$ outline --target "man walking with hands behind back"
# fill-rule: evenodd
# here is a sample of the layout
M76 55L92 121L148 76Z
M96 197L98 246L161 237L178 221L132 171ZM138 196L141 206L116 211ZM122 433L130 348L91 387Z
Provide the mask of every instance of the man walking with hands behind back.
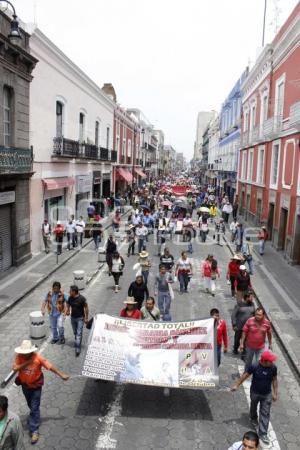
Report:
M67 302L66 315L71 315L71 323L75 339L75 356L77 357L80 355L81 349L82 336L84 323L88 323L88 316L89 314L88 305L85 297L79 294L79 288L75 285L70 286L70 294L69 298Z

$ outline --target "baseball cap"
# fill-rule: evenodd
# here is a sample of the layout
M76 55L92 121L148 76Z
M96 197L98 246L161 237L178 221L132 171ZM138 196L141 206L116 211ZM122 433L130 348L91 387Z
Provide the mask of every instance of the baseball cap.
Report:
M277 356L270 351L264 351L261 355L260 360L262 361L266 361L273 362L277 360Z

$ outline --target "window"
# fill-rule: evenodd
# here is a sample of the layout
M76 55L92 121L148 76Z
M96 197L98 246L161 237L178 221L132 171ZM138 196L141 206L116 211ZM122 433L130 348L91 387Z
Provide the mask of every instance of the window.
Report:
M247 110L245 110L244 115L244 125L243 130L244 132L248 131L249 123L249 111Z
M8 147L12 145L12 90L8 87L4 87L3 92L3 109L4 107L3 116L3 122L4 142L4 146Z
M98 148L99 144L99 121L96 121L95 124L95 146L97 146Z
M56 104L56 137L62 137L63 135L63 105L61 102L57 101Z
M284 75L279 79L277 80L276 84L275 105L275 113L274 115L275 125L278 129L279 128L281 127L283 117L284 97L285 79L285 75Z
M247 156L247 152L245 151L243 152L242 153L242 160L241 175L241 179L244 180L245 180L246 176L246 170Z
M111 128L107 127L106 132L106 148L109 149L110 139L110 129Z
M264 162L265 150L264 145L263 147L259 147L258 152L257 174L257 178L256 182L259 184L263 184L264 182Z
M126 140L124 137L123 141L122 150L122 156L126 155L125 154L126 146Z
M131 140L128 140L128 141L127 156L130 157L131 157Z
M85 136L85 117L84 113L80 113L79 116L79 140L80 142L84 142Z
M278 178L278 173L279 157L280 147L280 143L273 143L272 152L271 165L270 182L270 186L277 188Z
M251 106L250 115L250 125L249 127L250 131L253 130L254 126L255 126L256 112L256 104L254 104Z
M250 150L248 154L248 159L247 176L247 181L252 181L253 165L253 150Z
M265 122L267 120L268 114L268 94L264 94L262 101L262 112L261 110L262 118L262 122Z

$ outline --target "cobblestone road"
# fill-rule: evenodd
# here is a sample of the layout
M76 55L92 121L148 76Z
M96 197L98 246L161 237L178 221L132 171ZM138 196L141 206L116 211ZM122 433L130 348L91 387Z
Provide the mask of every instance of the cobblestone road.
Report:
M43 449L89 449L114 448L121 450L179 449L226 450L232 442L239 440L244 432L249 429L247 393L243 388L233 394L228 389L238 375L241 361L230 354L223 356L220 372L220 388L212 391L172 390L170 397L165 397L161 388L98 382L80 376L84 352L76 359L74 355L73 339L68 318L66 324L66 342L64 346L51 345L47 342L41 343L43 355L61 369L71 374L71 379L65 384L51 373L46 373L41 406L42 421L40 440L36 448ZM212 306L218 307L228 324L233 303L225 277L229 254L226 248L217 246L210 242L206 245L195 243L193 259L196 270L190 285L189 295L179 296L178 285L174 288L175 298L171 307L173 320L207 317ZM73 280L72 271L84 268L89 274L99 267L95 253L91 245L73 259L0 320L1 333L0 372L1 379L9 372L14 356L13 349L24 339L28 338L29 328L29 312L39 309L42 298L55 279L59 280L66 291ZM269 448L285 450L300 450L299 416L300 412L300 390L276 343L274 350L278 355L280 399L272 408L272 444ZM126 262L124 274L121 280L121 291L117 294L113 293L112 280L103 268L84 291L89 303L91 313L103 312L117 316L126 296L129 283L134 279L133 267L137 257L130 257ZM215 298L205 293L200 275L200 262L211 250L215 254L222 271ZM8 395L12 411L20 414L25 427L27 408L20 389L11 384L2 392ZM157 252L151 237L149 247L153 267L149 282L150 289L153 294L153 283L158 263ZM169 246L176 259L185 247L172 242ZM84 349L89 332L85 329L83 344ZM32 448L26 436L26 448ZM230 338L232 344L232 333L229 326ZM123 255L126 247L122 246Z

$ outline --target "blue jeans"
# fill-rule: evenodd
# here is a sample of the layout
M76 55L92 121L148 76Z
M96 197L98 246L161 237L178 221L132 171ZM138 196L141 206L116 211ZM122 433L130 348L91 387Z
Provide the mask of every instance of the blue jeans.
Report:
M82 336L84 323L83 317L79 318L75 318L71 317L71 323L75 339L75 349L80 351L81 347Z
M259 436L266 436L268 432L268 428L270 419L270 411L272 403L272 394L262 395L258 394L254 392L250 392L250 397L251 401L250 406L250 420L257 420L258 416L257 411L258 403L259 405L259 433L258 431Z
M144 251L146 247L145 242L145 238L138 238L138 253L141 253L143 249Z
M99 235L94 235L93 238L95 246L96 251L99 247L100 237Z
M160 311L161 315L168 314L169 314L171 303L171 299L169 291L165 291L167 292L158 292L158 307Z
M249 268L249 272L251 276L252 275L254 274L254 266L253 259L252 257L247 259L247 263Z
M147 285L149 273L148 269L147 271L143 271L141 272L142 274L143 280L144 278L144 283Z
M31 433L36 432L38 432L40 424L40 402L41 398L42 388L35 389L31 389L26 387L22 385L22 390L26 400L28 406L30 410L30 412L28 422L29 429Z
M52 333L52 336L53 340L56 340L64 338L64 315L62 314L56 315L58 316L49 315L50 324Z
M245 353L245 360L244 358L245 364L245 371L247 371L247 369L252 363L254 364L258 364L260 357L264 350L264 348L258 349L254 349L247 347L246 346ZM254 363L253 361L254 358Z
M259 251L260 255L263 255L265 250L265 241L266 240L263 239L259 240Z
M178 278L180 285L180 292L187 292L188 282L189 282L189 278L187 273L180 273L178 274Z

